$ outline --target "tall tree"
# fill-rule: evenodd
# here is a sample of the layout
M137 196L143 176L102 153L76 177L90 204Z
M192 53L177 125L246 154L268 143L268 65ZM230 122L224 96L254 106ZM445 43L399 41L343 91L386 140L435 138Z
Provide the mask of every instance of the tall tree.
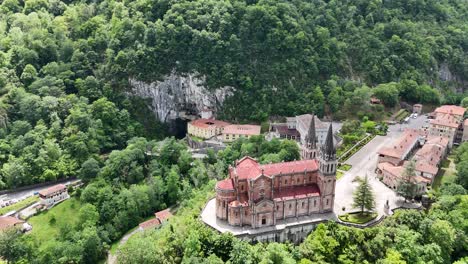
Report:
M355 208L360 208L361 214L363 214L365 210L370 211L374 210L375 206L375 199L371 185L370 186L367 174L364 178L359 180L359 184L358 188L354 191L353 198L354 201L353 206Z
M414 179L415 175L415 160L410 160L405 167L405 170L399 182L399 184L397 188L397 193L405 198L405 202L409 199L410 199L414 198L416 190L416 184Z

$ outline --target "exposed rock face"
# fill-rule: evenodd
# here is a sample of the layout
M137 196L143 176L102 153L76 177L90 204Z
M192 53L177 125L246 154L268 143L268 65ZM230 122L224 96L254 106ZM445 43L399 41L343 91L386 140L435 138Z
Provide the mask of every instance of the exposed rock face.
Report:
M447 63L442 63L439 67L438 72L439 78L443 81L445 81L454 82L458 84L457 88L457 92L462 93L468 88L468 80L466 80L461 76L457 76L453 74L452 74Z
M200 116L201 111L207 108L211 109L215 112L222 104L226 97L232 94L234 90L232 87L224 87L211 91L203 86L204 80L193 74L180 75L176 74L171 74L162 81L158 82L147 83L133 79L130 79L133 94L145 98L150 98L152 102L150 106L158 119L162 122L170 123L178 118L185 119L189 118L194 115Z

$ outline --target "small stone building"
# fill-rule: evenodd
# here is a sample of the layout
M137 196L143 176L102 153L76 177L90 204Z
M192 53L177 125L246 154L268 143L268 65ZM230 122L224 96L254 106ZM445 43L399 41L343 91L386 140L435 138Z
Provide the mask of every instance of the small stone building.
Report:
M261 127L257 125L244 125L232 124L234 125L229 125L225 127L222 133L224 143L225 142L231 142L236 140L242 137L247 138L249 138L256 135L260 135L261 129Z
M422 104L414 104L413 107L413 113L417 113L419 116L422 112Z
M67 187L63 184L60 184L53 186L44 190L39 191L40 203L41 204L47 207L50 207L60 202L69 198Z

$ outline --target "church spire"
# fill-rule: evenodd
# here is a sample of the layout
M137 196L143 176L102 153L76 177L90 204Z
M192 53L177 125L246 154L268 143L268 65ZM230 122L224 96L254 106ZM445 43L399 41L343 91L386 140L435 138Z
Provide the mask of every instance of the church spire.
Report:
M323 146L322 147L322 152L328 160L335 159L336 151L334 144L333 135L332 123L330 123L330 124L325 142Z
M315 115L312 114L312 116L309 128L308 133L306 137L306 143L309 147L310 148L315 149L316 147L316 137L315 120Z

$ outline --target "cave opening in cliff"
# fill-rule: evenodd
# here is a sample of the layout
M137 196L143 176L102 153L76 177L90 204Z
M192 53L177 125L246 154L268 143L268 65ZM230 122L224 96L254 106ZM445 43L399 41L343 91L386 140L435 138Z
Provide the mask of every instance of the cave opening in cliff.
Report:
M178 118L174 120L173 127L172 131L174 135L177 139L181 139L185 137L187 133L187 124L190 120L179 118Z

